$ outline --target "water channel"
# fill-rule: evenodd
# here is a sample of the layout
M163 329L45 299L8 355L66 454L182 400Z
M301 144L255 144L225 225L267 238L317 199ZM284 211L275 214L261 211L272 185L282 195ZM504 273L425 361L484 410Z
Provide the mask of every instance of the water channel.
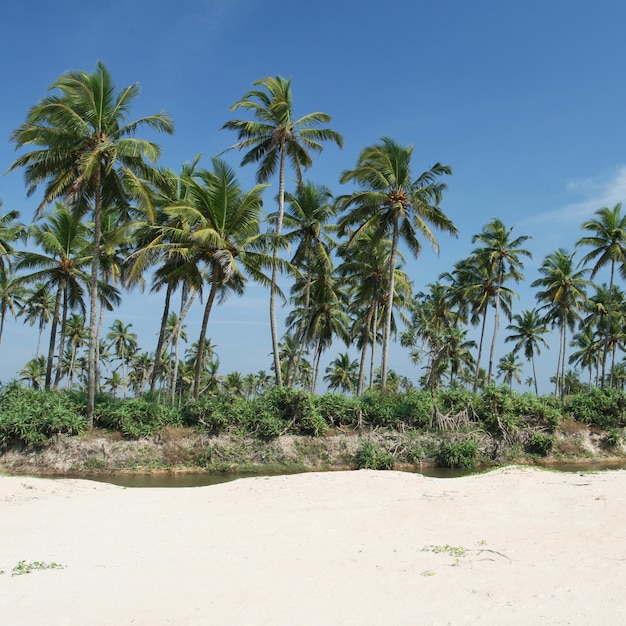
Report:
M198 487L218 484L244 478L285 475L289 472L237 472L215 473L153 473L149 474L133 473L126 474L70 475L63 478L81 478L103 482L131 488L159 488ZM594 462L562 463L540 466L546 469L565 472L589 472L626 469L626 461L620 460L611 462ZM466 470L442 468L422 468L417 472L428 477L449 479L489 471L494 468L485 468L481 470Z

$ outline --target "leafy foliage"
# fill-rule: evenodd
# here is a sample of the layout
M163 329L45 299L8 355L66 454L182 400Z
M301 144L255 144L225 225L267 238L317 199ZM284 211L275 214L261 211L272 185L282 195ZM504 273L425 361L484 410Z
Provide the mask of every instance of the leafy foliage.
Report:
M437 456L437 462L442 467L458 469L472 469L477 464L478 450L478 445L474 440L468 439L460 440L445 441L441 443Z
M595 388L585 393L575 394L566 400L565 408L574 420L595 425L602 428L621 427L626 426L626 395L622 392L610 388L600 389Z
M28 389L17 384L13 384L4 388L0 393L0 448L5 448L12 444L18 443L30 447L44 446L51 436L64 433L72 435L82 433L85 427L85 418L80 406L74 402L69 394L51 391L39 391Z
M388 452L382 449L369 439L363 439L356 450L355 461L358 469L387 470L392 469L394 460L392 455Z

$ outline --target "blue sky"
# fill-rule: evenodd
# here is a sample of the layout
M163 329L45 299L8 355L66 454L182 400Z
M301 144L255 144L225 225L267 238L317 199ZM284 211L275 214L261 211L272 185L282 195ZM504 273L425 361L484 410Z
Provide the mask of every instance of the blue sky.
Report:
M458 240L441 235L439 258L429 251L406 266L418 292L471 251L471 238L493 217L499 217L519 235L531 235L529 259L515 312L536 305L530 285L544 256L561 246L571 250L581 234L580 225L602 206L612 206L626 198L625 114L626 90L624 77L626 5L618 0L583 1L577 0L450 0L444 3L410 0L370 1L203 0L172 2L161 0L112 0L95 3L79 0L35 1L3 5L0 23L0 60L4 87L0 105L0 171L5 172L17 155L8 137L55 79L68 69L93 70L98 59L107 65L119 89L137 81L143 90L132 112L134 118L165 109L174 117L175 135L159 138L163 152L161 163L175 169L202 152L204 165L235 141L234 134L219 129L232 115L228 109L261 77L279 75L291 78L296 115L319 109L333 116L331 127L344 135L344 150L329 146L308 172L309 179L326 184L337 194L344 192L338 182L340 172L353 166L361 149L384 136L415 146L413 166L417 174L439 160L453 168L443 206L460 231ZM221 372L270 370L267 291L251 285L243 299L232 298L215 311L208 329L221 360ZM135 292L125 296L123 306L107 319L108 325L117 317L132 325L144 350L154 350L162 297ZM0 352L0 380L7 381L35 352L36 330L9 320ZM38 197L27 199L21 172L0 175L0 194L5 210L18 209L24 222L31 221ZM415 380L420 372L399 348L393 352L390 366ZM546 380L556 369L556 345L541 356L542 391L550 391ZM197 340L200 307L186 320L190 342ZM243 185L253 185L254 166L237 170ZM237 166L239 154L232 152L225 159ZM265 202L269 208L274 192L270 189Z

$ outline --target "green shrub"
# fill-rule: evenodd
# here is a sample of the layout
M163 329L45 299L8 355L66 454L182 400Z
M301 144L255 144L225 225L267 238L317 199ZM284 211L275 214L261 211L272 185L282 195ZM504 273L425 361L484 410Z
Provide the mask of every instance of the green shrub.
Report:
M445 441L441 443L437 455L437 462L439 466L444 467L458 469L471 469L475 467L477 461L478 451L478 446L476 442L470 439L461 440Z
M355 459L357 469L389 470L393 468L394 459L390 453L382 449L369 439L363 439L359 445L356 452Z
M534 433L530 438L527 445L529 452L543 456L547 455L552 451L555 441L555 436L545 433Z
M405 394L399 395L395 397L395 407L394 411L398 424L404 424L410 428L425 429L429 427L431 422L432 402L429 392L418 392L412 391Z
M314 403L312 394L299 389L295 389L284 387L279 387L268 390L261 398L260 409L275 416L284 423L283 430L291 430L297 433L316 435L322 435L328 428L328 424L321 416Z
M400 421L395 410L395 396L384 394L377 391L368 391L361 396L361 408L363 419L365 423L372 426L393 427L397 427Z
M626 397L624 393L610 388L601 389L595 388L584 393L576 394L568 398L565 407L573 419L588 424L593 424L605 429L612 428L620 428L626 426Z
M610 449L614 449L619 447L623 441L623 433L622 429L614 428L610 428L606 431L603 442L604 446Z
M49 438L57 434L78 434L84 431L86 425L82 407L73 401L71 396L63 392L28 389L17 384L11 384L0 391L0 449L18 443L30 447L44 446Z
M183 425L181 413L177 410L154 401L149 401L141 397L124 399L110 398L106 401L96 404L94 412L94 424L105 429L115 430L121 433L124 437L135 438L152 435L165 426Z
M313 397L313 403L320 416L330 425L356 427L358 424L361 406L359 398L351 397L338 394L329 393L324 395Z

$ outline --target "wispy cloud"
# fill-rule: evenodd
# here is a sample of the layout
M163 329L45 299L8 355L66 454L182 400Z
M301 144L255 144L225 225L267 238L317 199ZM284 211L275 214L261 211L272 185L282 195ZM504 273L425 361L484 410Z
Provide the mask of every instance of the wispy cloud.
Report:
M619 165L608 175L569 181L565 190L571 195L578 196L578 200L562 207L533 217L525 221L540 222L544 223L549 222L564 224L577 224L590 217L600 208L606 206L611 207L626 200L626 165Z

